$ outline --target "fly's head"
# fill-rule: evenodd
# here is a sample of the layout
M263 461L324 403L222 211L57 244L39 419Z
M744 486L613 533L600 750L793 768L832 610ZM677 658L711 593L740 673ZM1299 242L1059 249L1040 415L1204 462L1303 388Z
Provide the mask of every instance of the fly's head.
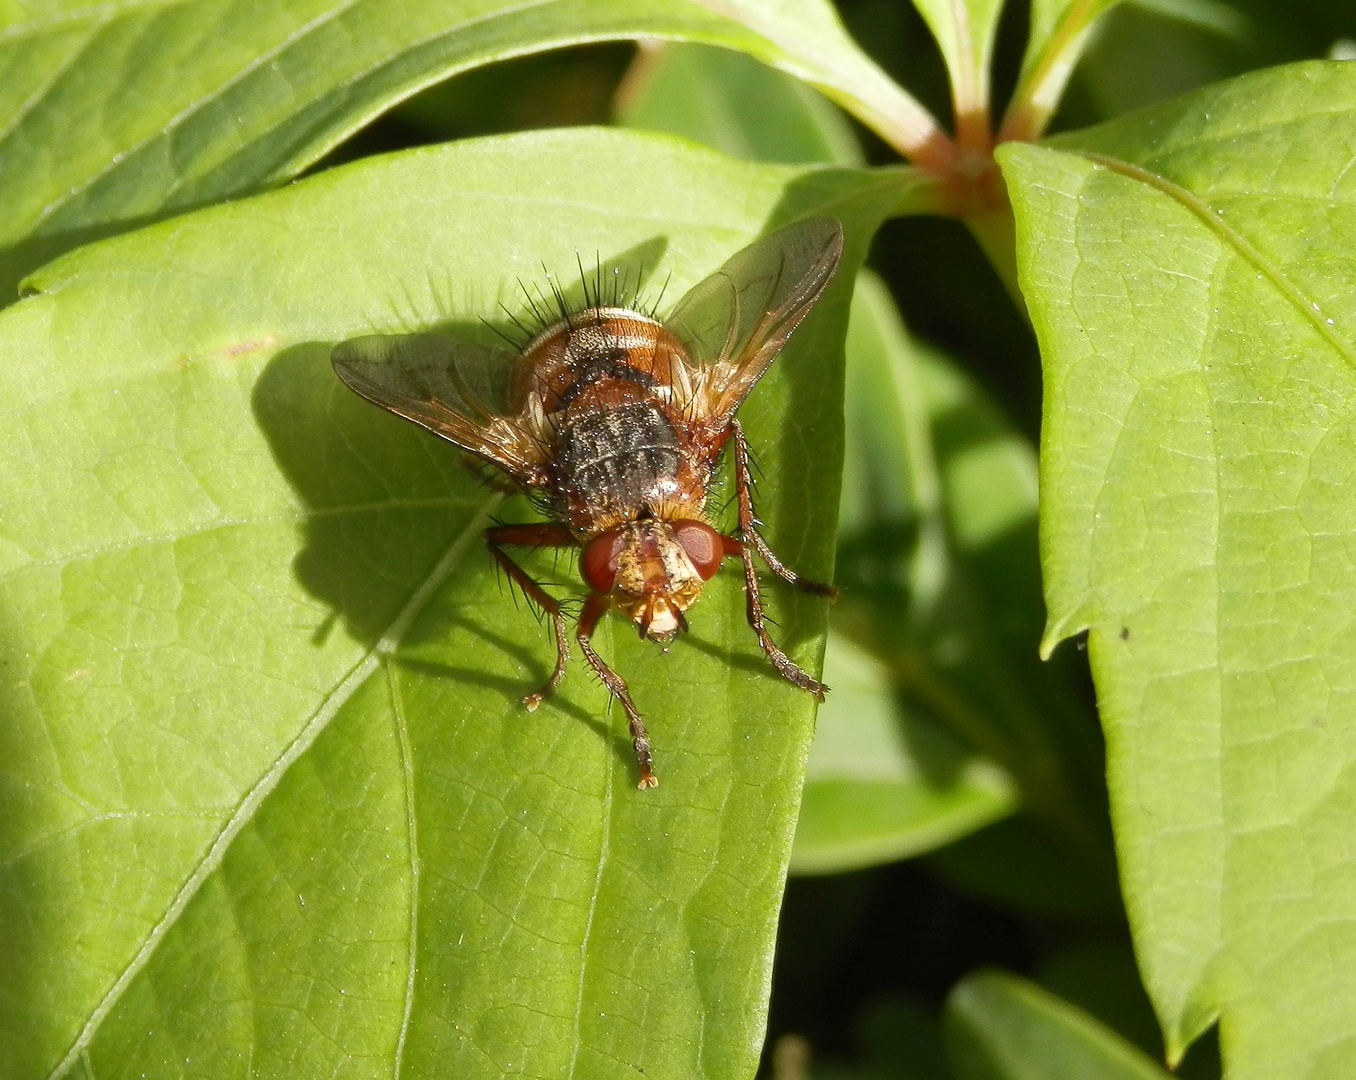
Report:
M704 522L692 519L672 521L646 519L628 522L589 541L581 554L581 568L584 579L595 591L611 595L614 604L633 620L642 636L663 644L672 640L680 629L686 629L685 611L696 601L706 581L716 573L724 554L724 541L719 533Z

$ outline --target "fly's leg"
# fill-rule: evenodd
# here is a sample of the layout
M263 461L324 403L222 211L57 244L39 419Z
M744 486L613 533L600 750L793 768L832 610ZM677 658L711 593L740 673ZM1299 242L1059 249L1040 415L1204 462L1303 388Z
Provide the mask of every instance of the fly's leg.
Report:
M619 700L628 717L630 732L639 768L639 789L657 787L658 779L654 773L648 734L642 719L631 698L625 682L598 655L592 646L590 639L601 616L607 611L610 602L607 594L592 592L586 602L580 617L576 635L585 658L612 695Z
M744 570L747 620L757 635L761 647L779 674L793 684L813 694L821 702L827 688L791 660L772 640L766 628L759 584L751 546L743 543L737 538L726 536L724 540L726 554L741 557Z
M793 585L814 593L831 597L837 596L832 586L808 580L794 573L777 559L757 532L752 504L748 449L741 425L732 420L739 519L740 538L723 537L726 554L741 557L744 569L748 622L757 635L761 647L777 671L791 683L811 693L819 700L823 700L826 687L793 662L773 641L766 628L759 584L753 554L757 553L773 571Z
M757 524L752 505L752 488L749 449L741 426L737 420L731 420L731 426L734 445L739 525L740 533L746 544L752 546L762 560L772 571L792 585L811 593L837 599L838 591L833 585L810 580L790 569L775 555L757 530Z
M525 696L522 702L529 711L535 710L546 696L556 689L565 673L569 657L569 647L561 605L505 553L500 545L532 547L573 547L577 541L565 526L550 524L499 525L486 529L485 537L490 553L513 581L521 587L528 599L542 609L551 620L557 651L555 668L547 682L539 689Z

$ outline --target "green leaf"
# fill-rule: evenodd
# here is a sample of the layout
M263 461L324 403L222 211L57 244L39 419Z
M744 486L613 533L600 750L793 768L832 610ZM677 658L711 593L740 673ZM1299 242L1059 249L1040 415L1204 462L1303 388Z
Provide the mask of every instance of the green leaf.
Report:
M806 84L738 52L695 44L676 43L644 53L629 76L618 117L623 124L682 135L736 157L772 162L802 163L821 162L858 167L865 160L860 145L842 113ZM940 196L936 176L910 168L895 215L934 213Z
M170 5L119 0L101 5L66 4L36 16L25 7L9 7L0 21L0 196L7 210L0 228L0 302L34 266L80 243L174 212L249 192L293 177L392 104L451 74L503 58L581 42L639 36L695 40L746 51L815 84L901 146L919 146L936 128L929 115L854 46L827 1L730 0L718 9L692 0L554 0L526 5L506 0L361 0L355 3L315 0L273 6L246 0L190 0Z
M0 729L0 902L8 955L0 976L0 1075L37 1078L79 1063L88 1075L491 1076L731 1076L751 1073L761 1044L773 939L814 703L771 673L746 626L738 575L718 574L692 616L693 632L664 654L609 617L595 639L649 717L663 787L639 793L623 720L578 665L555 697L529 716L519 704L553 659L547 631L498 584L479 536L489 514L526 512L479 485L449 446L357 399L329 371L329 343L362 333L434 324L475 333L546 266L570 279L578 248L668 274L676 296L769 226L814 212L838 215L849 233L843 272L740 412L765 470L757 504L775 550L812 575L830 567L839 468L840 352L850 280L872 230L896 198L897 173L743 164L658 136L583 129L461 143L361 162L274 193L192 215L77 252L35 276L36 295L1 314L0 641L6 723ZM799 662L817 667L826 606L770 586L779 637ZM571 559L531 564L561 595L578 595Z
M1216 34L1242 42L1247 42L1254 33L1250 20L1235 7L1220 0L1129 0L1132 5L1144 11L1177 22L1211 31Z
M860 1011L853 1024L854 1043L859 1053L858 1061L850 1064L832 1059L814 1060L813 1080L952 1080L947 1063L940 1015L932 1004L896 996L883 996L870 1001ZM773 1073L777 1080L781 1080L781 1073Z
M1005 773L991 762L974 756L926 717L899 709L887 672L878 661L841 636L829 636L823 675L832 692L818 712L790 868L793 874L835 873L910 857L934 849L1008 814L1015 804L1015 790Z
M1057 108L1072 72L1093 39L1094 24L1119 0L1032 0L1030 33L1019 84L1004 120L1002 138L1029 140L1038 137ZM1164 81L1175 82L1179 90L1205 82L1197 69L1206 65L1185 63L1179 46L1138 58L1122 35L1109 48L1099 25L1096 51L1102 55L1088 57L1113 71L1125 85L1120 88L1122 96L1134 96L1142 102L1168 96L1154 93L1154 87ZM1248 44L1257 36L1249 20L1233 6L1220 0L1126 0L1126 7Z
M628 77L617 118L623 125L678 134L735 157L770 162L801 163L819 162L860 167L865 158L849 123L838 109L806 84L738 52L698 44L672 43L643 52Z
M1114 871L1072 835L1025 810L929 854L928 867L958 890L1020 913L1102 928L1124 927L1125 916Z
M1065 943L1043 958L1037 981L1047 990L1095 1017L1153 1058L1162 1059L1164 1051L1161 1036L1151 1004L1142 986L1130 941L1126 938L1079 940Z
M914 0L914 4L934 35L948 70L951 83L958 130L966 123L965 116L988 111L991 96L990 75L994 43L1003 0Z
M1140 1051L1090 1016L1024 979L992 970L968 976L953 989L947 1001L945 1020L949 1055L958 1080L1170 1080L1170 1075Z
M1348 834L1356 807L1356 731L1349 722L1356 650L1350 613L1356 593L1356 515L1350 495L1356 448L1356 202L1351 135L1356 118L1356 66L1316 62L1250 75L1045 147L1008 146L1000 154L1018 218L1020 269L1045 364L1046 398L1041 465L1043 562L1050 615L1046 648L1085 627L1108 743L1108 769L1124 888L1140 962L1173 1059L1217 1017L1231 1077L1338 1077L1350 1071L1343 1047L1356 1033L1356 888Z
M1039 136L1054 113L1079 57L1087 43L1095 20L1104 12L1116 4L1119 0L1031 0L1029 36L1017 88L1007 110L1000 133L1000 139L1033 139Z
M1000 767L968 750L924 708L898 701L891 671L843 639L825 676L837 692L820 712L793 857L793 873L835 872L923 853L991 823L1014 809L1016 791ZM911 566L893 571L912 574L925 593L946 570L941 480L935 471L925 396L913 349L887 290L876 276L864 271L858 278L849 322L846 414L848 423L840 529L848 568L891 556L900 534L926 518ZM855 574L843 602L846 625L879 648L881 643L861 626L863 606L881 604L898 620L903 612L893 592ZM881 655L892 660L896 646L885 644ZM1035 503L1024 508L1029 520Z
M1178 18L1166 18L1137 4L1126 4L1108 16L1080 61L1077 73L1077 104L1088 114L1089 122L1122 116L1150 105L1156 105L1261 65L1256 47L1262 36L1254 32L1246 46L1221 41L1219 28L1205 28ZM1229 8L1235 19L1240 18L1234 8ZM1272 39L1272 49L1280 44Z
M1109 877L1112 866L1096 782L1095 719L1078 697L1075 668L1062 659L1054 665L1040 663L1037 648L1044 611L1037 581L1035 452L966 375L941 354L909 340L892 301L877 280L861 274L850 328L847 412L848 428L837 580L844 590L834 622L887 665L893 684L914 711L939 723L963 744L1001 766L1015 781L1026 807L1063 835L1094 873Z

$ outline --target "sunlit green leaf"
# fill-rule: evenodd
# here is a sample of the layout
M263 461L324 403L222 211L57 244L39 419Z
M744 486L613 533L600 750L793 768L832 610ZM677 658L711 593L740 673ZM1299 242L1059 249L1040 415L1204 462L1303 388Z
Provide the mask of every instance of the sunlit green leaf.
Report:
M1075 80L1076 102L1088 106L1090 119L1112 119L1150 105L1156 105L1254 67L1255 56L1250 48L1228 47L1217 33L1203 33L1200 27L1175 19L1164 18L1141 9L1138 5L1126 4L1109 13L1080 60Z
M1005 119L1005 135L1015 138L1037 137L1056 109L1070 77L1094 35L1101 45L1100 17L1117 4L1119 0L1032 0L1029 41L1022 65L1021 84ZM1110 66L1121 79L1120 95L1144 104L1207 82L1200 69L1215 66L1189 54L1170 35L1167 48L1154 51L1152 44L1136 50L1122 37L1110 49L1098 48L1100 66ZM1127 0L1116 16L1129 21L1134 7L1146 14L1207 31L1210 35L1253 44L1256 34L1248 18L1231 5L1220 0Z
M718 6L688 0L554 0L526 5L500 0L301 0L284 5L258 0L191 0L172 5L116 0L112 3L8 7L0 16L0 197L0 304L23 274L62 250L152 218L271 185L295 175L393 103L457 71L514 55L604 38L655 37L695 40L746 51L819 86L901 145L916 145L933 129L931 119L854 45L827 0L731 0Z
M957 1080L1170 1080L1170 1073L1090 1016L1026 980L1001 972L982 972L965 978L952 991L947 1002L946 1025L949 1054Z
M1003 4L1002 0L913 0L915 5L933 33L948 69L957 114L972 113L988 107L990 100L990 73L994 41Z
M1010 104L1001 130L1004 138L1030 139L1038 136L1054 113L1078 59L1087 43L1094 21L1119 0L1031 0L1029 40L1024 56L1018 88Z
M1340 1077L1350 1072L1345 1045L1356 1036L1356 865L1348 838L1356 807L1356 730L1350 722L1356 674L1356 506L1351 497L1356 449L1356 148L1356 66L1316 62L1248 76L1045 147L1009 146L1000 153L1018 217L1021 278L1041 345L1047 384L1042 460L1042 552L1050 617L1047 646L1086 627L1108 744L1109 777L1125 893L1144 975L1174 1057L1218 1016L1230 1077Z
M0 729L1 1076L38 1078L80 1062L89 1075L593 1076L722 1077L751 1073L761 1044L773 936L813 717L813 699L772 675L745 622L739 575L719 574L691 616L693 631L665 654L609 618L596 639L649 717L662 787L639 793L623 720L586 672L573 667L559 696L527 715L520 696L545 676L553 654L546 630L498 584L478 534L490 513L524 514L465 471L451 447L359 400L332 376L329 343L358 334L438 323L477 333L546 268L569 276L579 248L671 276L675 297L769 225L808 213L835 213L849 230L844 271L741 411L764 472L758 507L775 549L810 574L829 570L839 475L841 348L852 271L895 194L896 173L742 164L660 136L585 129L470 142L372 160L80 251L38 273L33 296L1 315L0 619L5 723ZM817 664L826 605L770 587L780 638L803 664ZM561 594L578 596L572 559L531 564Z
M845 115L804 83L739 53L697 44L671 44L642 55L628 79L618 118L628 126L671 132L689 138L736 157L773 162L801 163L818 162L859 166L865 158ZM931 213L937 205L938 189L934 176L912 168L903 184L895 214Z
M793 163L821 162L855 166L863 164L863 154L845 115L804 83L740 53L699 44L675 43L651 48L641 55L627 82L617 119L627 126L670 132L695 140L730 155L751 160Z

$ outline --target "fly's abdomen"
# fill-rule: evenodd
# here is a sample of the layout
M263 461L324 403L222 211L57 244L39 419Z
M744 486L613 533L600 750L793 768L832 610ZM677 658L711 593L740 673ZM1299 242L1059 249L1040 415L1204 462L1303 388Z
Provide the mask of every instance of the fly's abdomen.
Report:
M660 407L650 402L636 402L612 409L592 412L580 417L563 432L559 464L561 489L610 514L628 518L668 497L675 490L682 457L676 432Z

